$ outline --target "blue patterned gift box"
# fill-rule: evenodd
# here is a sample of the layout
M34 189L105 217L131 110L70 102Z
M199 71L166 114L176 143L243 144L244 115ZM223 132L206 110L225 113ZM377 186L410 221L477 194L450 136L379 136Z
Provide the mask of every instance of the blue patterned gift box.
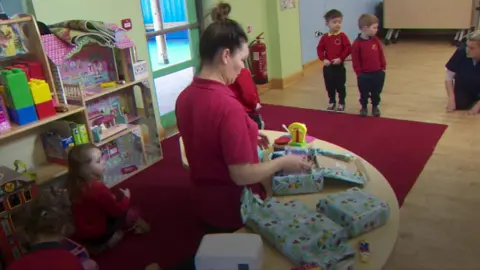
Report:
M304 194L320 192L323 188L324 181L322 172L316 171L312 171L311 173L305 174L277 175L273 177L272 181L272 190L275 195L285 195Z
M331 178L362 185L364 185L367 179L366 180L365 170L362 163L356 159L354 155L350 154L337 153L323 149L319 148L311 147L313 148L288 148L284 150L286 154L292 153L293 154L298 154L310 156L316 156L316 159L315 159L319 166L319 171L321 171L324 178ZM322 161L322 157L326 157L338 162L333 167L325 166ZM354 172L346 169L344 165L347 163L355 163L356 166L361 168Z
M317 212L318 212L327 216L337 223L346 228L350 237L356 237L384 225L388 220L390 214L390 210L387 203L369 194L358 188L352 188L343 192L327 195L327 197L319 201L317 205Z
M242 216L247 227L263 236L267 241L298 266L309 263L319 264L324 269L335 269L335 265L339 262L354 256L355 252L347 242L347 234L346 230L323 215L318 213L296 200L285 203L280 202L274 198L269 198L263 201L249 190L245 189L243 194L242 203Z
M275 195L289 195L302 194L315 193L320 192L323 188L324 181L323 180L323 172L315 168L314 169L307 171L303 173L293 174L284 174L284 172L278 172L273 176L272 181L272 190ZM292 148L286 148L286 151L282 152L275 152L270 155L270 159L275 159L275 157L279 157L288 154L292 154L304 156L308 156L308 152L303 150L302 148L293 148L294 149L299 149L299 151L292 152L291 150Z

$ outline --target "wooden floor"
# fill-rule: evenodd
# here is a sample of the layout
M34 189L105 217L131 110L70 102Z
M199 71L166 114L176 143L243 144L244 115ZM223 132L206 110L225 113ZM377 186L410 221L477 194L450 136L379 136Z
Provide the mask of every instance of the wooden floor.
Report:
M480 116L469 116L461 112L449 114L445 112L446 100L444 86L445 64L455 49L446 42L430 41L413 42L406 41L386 47L387 67L387 80L382 97L381 110L384 117L444 124L449 126L401 210L401 229L395 250L384 269L389 270L415 270L480 269L479 251L480 241L480 211ZM316 65L306 69L304 78L293 86L283 90L270 90L261 95L261 102L266 103L316 109L326 108L327 102L320 66ZM348 64L347 112L357 113L359 109L356 81L350 64Z

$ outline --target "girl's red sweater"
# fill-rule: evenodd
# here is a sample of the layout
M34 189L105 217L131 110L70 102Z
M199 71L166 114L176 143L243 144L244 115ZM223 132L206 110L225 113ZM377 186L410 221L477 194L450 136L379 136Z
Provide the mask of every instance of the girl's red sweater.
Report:
M234 83L229 86L229 87L235 94L245 109L246 113L255 113L257 105L260 101L257 88L252 78L251 72L247 68L243 68Z

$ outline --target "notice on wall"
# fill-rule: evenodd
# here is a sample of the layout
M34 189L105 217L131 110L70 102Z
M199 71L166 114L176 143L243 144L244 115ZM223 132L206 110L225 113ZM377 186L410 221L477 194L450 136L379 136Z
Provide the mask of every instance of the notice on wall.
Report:
M283 10L295 8L296 4L295 6L295 0L280 0L280 8L283 12Z

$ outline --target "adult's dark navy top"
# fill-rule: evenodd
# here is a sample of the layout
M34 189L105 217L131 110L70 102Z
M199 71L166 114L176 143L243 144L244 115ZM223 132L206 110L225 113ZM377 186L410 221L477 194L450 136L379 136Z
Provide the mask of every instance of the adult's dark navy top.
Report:
M447 69L455 73L455 89L458 91L464 91L480 95L480 63L469 57L465 46L461 46L463 47L458 48L446 65Z

